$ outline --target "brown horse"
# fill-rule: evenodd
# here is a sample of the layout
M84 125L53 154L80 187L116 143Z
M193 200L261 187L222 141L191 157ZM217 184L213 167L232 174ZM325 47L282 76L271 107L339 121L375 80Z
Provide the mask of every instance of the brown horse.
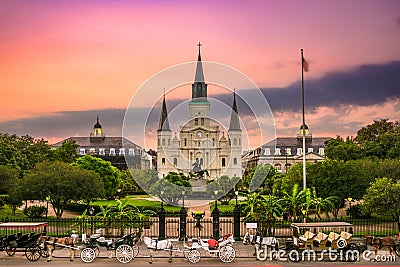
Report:
M381 248L385 246L389 247L390 254L391 256L394 251L394 245L396 244L394 239L393 238L389 236L381 238L373 236L366 236L366 239L367 245L373 246L374 247L375 255L377 254L378 249L380 250Z
M41 241L39 242L44 244L44 248L48 251L49 256L47 260L47 261L51 261L52 256L53 252L57 247L60 248L69 248L70 252L70 261L73 261L75 252L73 248L75 244L76 239L72 237L61 237L41 236L39 240Z

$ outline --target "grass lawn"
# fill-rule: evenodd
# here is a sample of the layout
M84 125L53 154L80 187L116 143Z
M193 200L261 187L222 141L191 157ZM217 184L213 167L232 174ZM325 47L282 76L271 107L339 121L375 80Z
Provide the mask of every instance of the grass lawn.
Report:
M152 207L156 206L161 208L161 202L157 201L152 201L144 199L129 199L128 203L135 206L146 207ZM101 205L105 206L109 205L113 206L118 204L116 200L98 200L100 201L95 201L91 203L94 205ZM168 205L164 205L165 210L168 212L178 212L180 209L180 207L172 206Z
M149 198L150 196L146 194L142 194L144 195L130 195L126 196L130 199L139 198Z

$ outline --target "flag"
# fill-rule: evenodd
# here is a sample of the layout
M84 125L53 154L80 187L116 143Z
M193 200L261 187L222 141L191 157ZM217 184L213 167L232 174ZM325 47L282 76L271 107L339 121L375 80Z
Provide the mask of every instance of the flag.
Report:
M303 58L302 61L303 59L302 65L305 72L308 72L309 68L308 63L305 59L303 56Z

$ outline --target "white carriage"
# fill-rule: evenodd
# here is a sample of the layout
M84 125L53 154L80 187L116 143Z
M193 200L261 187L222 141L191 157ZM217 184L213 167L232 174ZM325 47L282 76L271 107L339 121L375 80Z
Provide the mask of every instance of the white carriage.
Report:
M209 239L193 238L191 244L184 244L185 251L184 252L186 258L192 263L196 263L200 261L201 256L200 249L207 251L213 257L219 257L220 260L225 263L231 263L235 258L236 252L232 245L235 241L232 234L228 234L219 240Z

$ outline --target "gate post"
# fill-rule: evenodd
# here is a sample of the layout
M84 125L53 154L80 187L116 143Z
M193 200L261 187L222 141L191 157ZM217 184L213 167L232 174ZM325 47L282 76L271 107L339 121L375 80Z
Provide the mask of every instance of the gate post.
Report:
M217 205L217 199L215 202L215 207L212 212L213 222L213 238L216 240L218 240L220 235L220 226L219 217L220 213L218 208Z
M236 241L240 241L240 209L238 205L238 191L235 191L235 195L236 201L235 207L233 212L234 218L234 240Z
M159 235L158 240L164 240L165 238L165 233L166 227L165 229L166 223L165 219L166 215L166 212L163 206L163 200L161 203L161 208L158 212L159 222L158 229L159 227Z
M185 241L186 239L186 223L187 211L185 207L183 205L180 211L180 216L179 233L179 241Z

